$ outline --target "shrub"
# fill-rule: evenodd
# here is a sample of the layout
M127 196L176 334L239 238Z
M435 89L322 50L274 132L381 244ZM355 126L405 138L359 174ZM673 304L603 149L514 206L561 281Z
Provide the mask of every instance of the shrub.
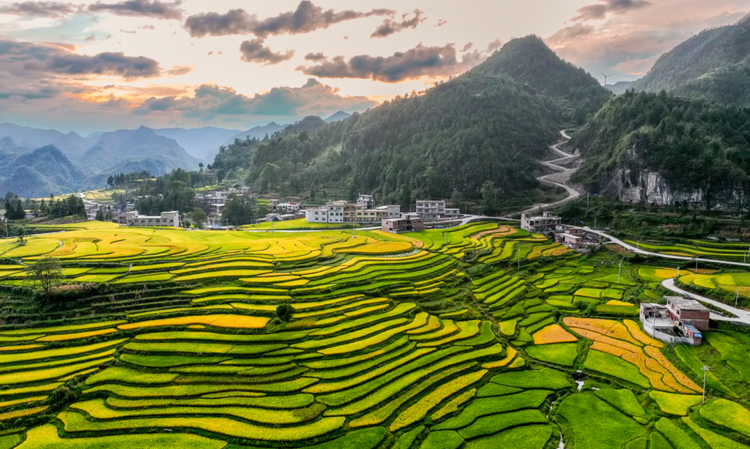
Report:
M281 304L276 309L276 314L279 319L285 322L289 322L292 318L292 315L294 310L292 306L287 304Z

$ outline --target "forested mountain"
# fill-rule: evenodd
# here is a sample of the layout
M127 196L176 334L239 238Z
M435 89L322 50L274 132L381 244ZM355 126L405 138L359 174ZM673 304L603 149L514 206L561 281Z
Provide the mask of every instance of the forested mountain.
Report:
M750 14L734 25L705 30L687 40L659 58L649 73L631 86L638 91L658 92L662 89L683 96L703 98L728 104L734 104L742 106L750 106Z
M583 124L587 117L596 112L612 94L583 69L561 59L538 37L532 36L511 40L486 61L468 72L465 77L487 76L494 77L505 75L520 83L531 87L538 95L556 104L554 110L560 115L556 120L563 122Z
M46 197L52 193L56 195L77 190L81 182L87 176L80 170L58 149L53 146L47 146L35 150L31 152L13 157L0 158L0 192L12 191L23 197Z
M562 60L539 39L532 36L508 43L485 62L468 73L431 88L423 95L400 97L361 114L356 113L344 120L327 124L318 117L309 117L267 140L246 140L222 148L211 168L253 184L258 190L282 193L299 193L326 186L345 188L352 196L361 191L374 193L380 202L410 202L412 197L449 197L456 191L469 198L480 196L484 182L490 182L498 195L508 197L537 188L534 172L538 167L536 160L556 138L558 128L572 124L599 108L611 94L589 75Z
M687 204L708 208L720 207L725 209L746 206L750 193L750 109L723 105L703 100L694 100L663 93L636 93L630 91L611 99L572 139L571 144L581 150L585 162L573 179L585 185L593 192L607 192L628 201L668 204Z

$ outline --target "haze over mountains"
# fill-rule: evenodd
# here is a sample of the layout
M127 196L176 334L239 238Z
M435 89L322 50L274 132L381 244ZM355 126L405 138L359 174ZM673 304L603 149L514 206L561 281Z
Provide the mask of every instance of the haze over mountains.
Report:
M8 123L0 124L0 192L11 191L23 197L42 197L70 192L83 188L102 187L110 174L147 170L155 175L161 175L174 169L197 170L200 161L207 165L212 162L220 146L232 144L236 139L256 138L262 139L284 129L283 125L272 122L267 125L254 127L246 131L209 127L190 129L175 128L151 129L143 126L135 130L122 130L92 133L84 137L74 132L64 133L51 129L46 130L20 126ZM348 113L340 111L326 120L335 121L348 117Z

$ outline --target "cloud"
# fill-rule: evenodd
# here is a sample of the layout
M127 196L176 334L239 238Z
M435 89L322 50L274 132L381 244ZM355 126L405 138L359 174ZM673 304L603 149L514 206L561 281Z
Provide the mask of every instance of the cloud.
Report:
M157 61L143 56L134 57L126 56L122 53L103 53L93 56L81 55L69 52L70 46L53 44L43 45L7 40L2 40L0 44L0 64L1 68L0 72L9 71L19 77L31 80L37 77L43 77L40 73L67 75L110 75L121 76L125 79L145 78L161 75L162 71Z
M170 69L171 70L166 71L167 74L171 76L179 76L187 74L192 72L193 68L188 66L184 66L178 65Z
M266 93L247 96L237 93L234 89L212 85L203 85L196 89L193 97L182 97L172 96L161 98L150 98L135 110L137 114L148 114L153 111L166 112L179 111L187 116L213 114L224 115L301 116L310 115L324 115L340 110L362 110L376 105L376 103L364 97L343 97L338 94L338 90L319 82L311 78L306 84L299 88L285 87L274 88Z
M492 53L497 50L501 48L503 44L499 38L497 38L488 44L486 51L488 53Z
M406 80L427 77L442 77L459 74L471 68L481 62L484 56L476 51L463 55L461 62L456 57L457 53L453 43L440 47L430 47L419 44L415 48L386 57L375 57L367 55L359 55L345 61L343 56L338 56L314 66L301 66L296 69L307 75L325 78L350 78L369 79L389 83L396 83Z
M644 0L600 0L600 4L585 6L576 11L578 15L571 20L576 21L602 20L609 14L621 14L633 10L643 8L652 4Z
M265 66L278 64L282 62L290 59L294 56L295 52L294 50L289 50L284 53L274 53L270 48L263 46L264 40L259 38L242 42L240 49L242 55L241 59L246 62L257 63L261 63Z
M305 60L312 61L319 61L327 59L325 55L321 52L317 52L319 53L308 53L304 58Z
M422 22L427 19L422 17L423 12L417 8L414 12L414 17L407 19L408 14L403 14L401 22L398 22L392 19L385 19L381 25L371 34L370 38L383 38L404 30L410 28L414 29Z
M440 27L448 23L446 20L440 19L439 19L438 23L434 26L439 27Z
M255 15L251 15L242 9L234 9L222 14L212 12L193 15L186 19L184 26L192 37L196 37L253 34L259 38L263 39L271 35L292 34L301 34L327 28L331 25L345 21L373 16L393 15L395 11L384 9L374 9L366 13L347 10L337 12L331 9L325 11L308 0L302 0L295 11L286 12L260 21Z
M76 12L78 8L74 5L69 3L42 1L26 1L0 6L0 14L17 15L21 16L42 17L49 17L54 18L63 17Z
M99 2L89 5L88 10L92 12L108 12L116 15L136 17L147 17L159 19L164 19L181 20L183 16L183 10L179 7L182 3L182 0L178 0L170 3L157 0L128 0L116 3L103 3Z

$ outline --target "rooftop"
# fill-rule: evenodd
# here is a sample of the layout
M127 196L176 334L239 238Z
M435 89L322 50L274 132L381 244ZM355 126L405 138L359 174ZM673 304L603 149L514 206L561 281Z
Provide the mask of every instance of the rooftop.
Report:
M665 299L676 307L682 310L711 311L699 302L698 301L677 296L665 296Z

